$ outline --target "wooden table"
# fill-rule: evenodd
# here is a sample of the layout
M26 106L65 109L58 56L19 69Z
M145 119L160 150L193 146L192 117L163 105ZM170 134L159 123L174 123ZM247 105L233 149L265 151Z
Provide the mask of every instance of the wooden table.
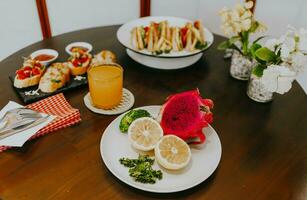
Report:
M22 62L22 56L28 56L32 51L42 48L52 48L58 50L60 54L59 60L64 61L68 57L64 49L66 45L74 41L86 41L93 45L95 53L103 49L108 49L115 52L120 63L124 68L124 86L133 92L136 98L135 107L161 104L168 95L190 89L199 88L203 96L212 98L215 103L214 113L215 117L213 126L219 135L222 145L222 157L218 168L211 177L199 185L189 190L171 194L157 194L145 192L132 188L121 182L110 173L102 161L100 154L99 145L102 133L107 126L116 116L106 116L95 114L88 110L83 103L83 97L88 91L87 86L64 94L73 107L80 109L82 120L80 124L53 133L26 143L22 148L14 148L0 153L0 199L136 199L216 199L220 200L227 199L278 199L307 199L307 140L306 95L296 82L290 92L282 96L276 95L272 103L264 104L256 103L248 98L246 94L246 82L237 81L230 77L229 72L230 60L223 60L223 53L216 50L217 45L224 39L219 36L215 36L215 42L200 61L188 68L174 71L161 71L144 67L131 60L117 40L115 34L118 26L110 26L79 31L62 35L37 43L17 52L0 63L0 107L4 106L9 100L20 102L12 88L7 74L14 72Z

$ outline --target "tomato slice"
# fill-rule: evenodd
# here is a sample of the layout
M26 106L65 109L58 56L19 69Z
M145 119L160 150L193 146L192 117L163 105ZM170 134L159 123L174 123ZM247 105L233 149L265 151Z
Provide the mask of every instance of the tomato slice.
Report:
M145 27L144 28L145 32L147 33L149 31L149 27L147 26Z
M184 48L186 46L187 38L187 34L188 28L185 27L181 29L181 38L183 46Z

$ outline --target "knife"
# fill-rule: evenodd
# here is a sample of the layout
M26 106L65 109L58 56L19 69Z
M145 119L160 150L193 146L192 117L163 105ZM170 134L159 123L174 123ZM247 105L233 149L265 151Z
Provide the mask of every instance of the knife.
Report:
M17 127L12 128L12 129L4 131L0 133L0 140L15 134L23 131L38 125L44 122L48 119L49 115L46 116L41 118L33 122L29 122L28 124L24 124Z

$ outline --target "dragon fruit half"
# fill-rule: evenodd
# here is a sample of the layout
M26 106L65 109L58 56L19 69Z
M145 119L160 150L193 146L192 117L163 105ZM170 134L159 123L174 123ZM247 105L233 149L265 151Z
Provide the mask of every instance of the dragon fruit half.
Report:
M198 89L195 90L188 91L170 96L166 101L162 107L160 112L159 117L160 124L163 130L165 135L171 134L179 137L186 141L195 141L191 143L199 144L205 142L205 136L201 129L208 126L208 124L213 122L213 113L209 110L213 108L213 101L209 99L202 99Z

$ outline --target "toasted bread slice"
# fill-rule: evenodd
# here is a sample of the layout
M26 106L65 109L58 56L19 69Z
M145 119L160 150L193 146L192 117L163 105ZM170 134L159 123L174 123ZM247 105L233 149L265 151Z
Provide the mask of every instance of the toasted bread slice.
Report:
M39 83L41 76L42 75L37 75L27 78L26 78L22 80L17 78L17 76L16 74L14 81L14 87L19 88L24 88L36 85Z
M42 92L51 93L64 86L70 79L70 71L66 63L55 63L47 69L45 74L42 77L39 83L39 88Z

